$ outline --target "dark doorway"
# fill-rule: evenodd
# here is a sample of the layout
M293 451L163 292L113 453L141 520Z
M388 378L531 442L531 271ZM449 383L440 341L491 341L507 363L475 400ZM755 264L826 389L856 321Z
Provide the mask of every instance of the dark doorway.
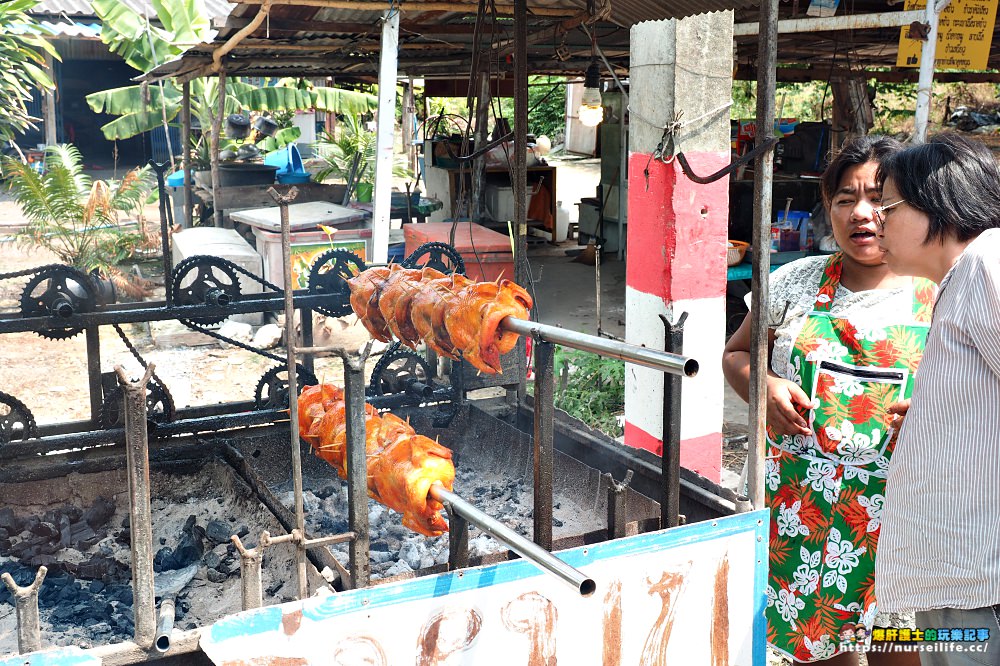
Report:
M149 157L148 138L141 136L115 142L105 139L100 127L116 118L114 116L96 113L90 109L85 98L88 94L108 89L135 85L131 78L140 74L121 60L88 60L67 58L60 66L60 100L62 124L61 141L75 144L83 155L86 166L113 169L116 159L115 150L117 146L117 164L119 172L144 164Z

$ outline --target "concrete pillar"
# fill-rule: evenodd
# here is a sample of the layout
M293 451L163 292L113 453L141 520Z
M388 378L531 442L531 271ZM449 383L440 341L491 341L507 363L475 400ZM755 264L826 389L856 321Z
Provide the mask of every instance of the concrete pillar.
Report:
M700 119L705 114L724 105L731 99L733 12L718 12L684 19L641 23L631 29L629 187L626 339L631 343L663 349L664 331L660 313L675 321L683 311L689 313L684 334L684 353L699 360L701 369L697 378L683 380L681 464L716 482L720 479L723 408L723 380L721 365L725 327L726 256L728 229L728 177L707 185L696 184L684 175L676 159L668 164L650 158L661 138L663 124L678 114L686 124L674 142L697 174L705 176L730 163L729 114L728 108ZM626 445L662 452L663 379L657 371L626 365Z
M365 259L373 263L386 263L388 259L388 244L390 225L390 216L394 144L396 85L398 63L399 9L391 9L384 14L380 58L378 106L377 119L377 142L373 207L373 256Z

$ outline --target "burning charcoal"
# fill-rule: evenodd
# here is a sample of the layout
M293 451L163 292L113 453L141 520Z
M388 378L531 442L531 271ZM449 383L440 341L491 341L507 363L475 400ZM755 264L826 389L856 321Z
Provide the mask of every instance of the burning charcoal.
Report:
M370 550L375 551L384 551L388 552L390 550L389 545L387 541L383 539L378 539L372 541L370 545Z
M196 524L195 516L191 515L186 522L182 534L174 551L173 564L172 568L183 568L202 559L205 551L203 540L204 530Z
M40 523L40 519L34 516L30 516L25 519L23 526L23 531L25 531L34 534L37 528Z
M206 537L214 544L223 543L229 541L232 531L230 527L224 523L218 520L209 522L205 529Z
M173 550L169 547L163 547L156 552L153 562L155 571L158 572L178 568L175 565Z
M102 496L97 498L92 506L84 512L82 519L93 529L97 529L107 523L114 514L117 506L110 500ZM124 523L122 527L127 527Z
M400 561L405 561L408 566L413 570L419 569L422 557L421 548L417 543L412 542L405 545L400 551Z
M435 566L435 561L434 557L429 554L425 554L421 559L420 564L420 569L426 569Z
M118 586L113 595L124 605L130 607L133 603L133 592L130 586L126 585L122 585Z
M0 510L0 528L2 528L8 532L8 534L14 534L19 533L23 529L20 521L9 506Z
M241 539L245 537L249 534L249 527L244 524L242 524L237 532L237 534Z
M209 568L206 573L206 577L210 582L218 584L222 583L226 581L228 577L226 574L219 571L213 568Z
M90 592L95 595L101 593L105 588L104 583L98 580L95 580L90 583Z
M275 596L279 590L283 587L284 581L279 580L274 582L266 588L265 593L270 597Z
M121 528L126 530L130 529L130 516L126 515L123 519L121 523Z
M68 548L73 542L73 531L68 517L64 515L59 524L60 535L59 543L61 548Z
M221 562L221 557L213 551L209 551L205 556L204 561L206 566L210 569L216 569L220 566Z
M565 523L557 518L553 518L553 526L556 527L563 527L564 524Z
M4 556L10 552L13 544L9 538L0 537L0 557Z
M331 484L319 489L315 491L316 496L320 499L326 499L337 493L336 492L336 487Z
M162 546L166 545L167 541L166 537L160 537L159 540L159 544Z
M390 577L412 572L413 570L407 563L401 559L401 560L395 563L384 572L384 577Z

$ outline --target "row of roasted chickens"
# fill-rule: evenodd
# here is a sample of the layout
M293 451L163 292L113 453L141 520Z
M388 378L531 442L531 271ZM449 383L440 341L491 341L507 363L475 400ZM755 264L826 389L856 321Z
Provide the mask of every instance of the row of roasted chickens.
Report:
M367 468L367 489L370 497L403 515L402 525L427 536L438 536L449 529L440 512L444 505L428 496L431 486L436 483L452 491L455 473L451 450L425 436L417 434L409 423L389 413L380 416L372 406L365 404L365 437ZM335 469L341 478L347 478L347 434L345 397L342 389L329 383L304 388L298 402L298 416L300 436L315 452Z
M525 320L533 304L532 298L524 288L505 278L494 282L477 282L458 274L446 275L432 268L407 269L397 265L367 269L348 281L351 292L350 302L353 310L373 338L387 343L393 337L413 349L421 340L438 354L456 360L461 356L479 370L488 374L501 373L500 356L514 349L518 335L502 329L501 322L509 316Z

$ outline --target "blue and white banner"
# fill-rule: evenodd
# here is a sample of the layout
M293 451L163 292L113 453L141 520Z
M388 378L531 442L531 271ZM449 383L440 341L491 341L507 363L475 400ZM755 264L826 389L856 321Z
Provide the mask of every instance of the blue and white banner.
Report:
M767 566L768 518L764 510L559 552L558 556L596 581L597 592L585 599L572 588L523 559L272 606L227 616L202 632L200 647L216 664L302 664L340 666L415 664L419 666L488 664L554 666L558 663L576 666L662 665L765 666L764 592Z

